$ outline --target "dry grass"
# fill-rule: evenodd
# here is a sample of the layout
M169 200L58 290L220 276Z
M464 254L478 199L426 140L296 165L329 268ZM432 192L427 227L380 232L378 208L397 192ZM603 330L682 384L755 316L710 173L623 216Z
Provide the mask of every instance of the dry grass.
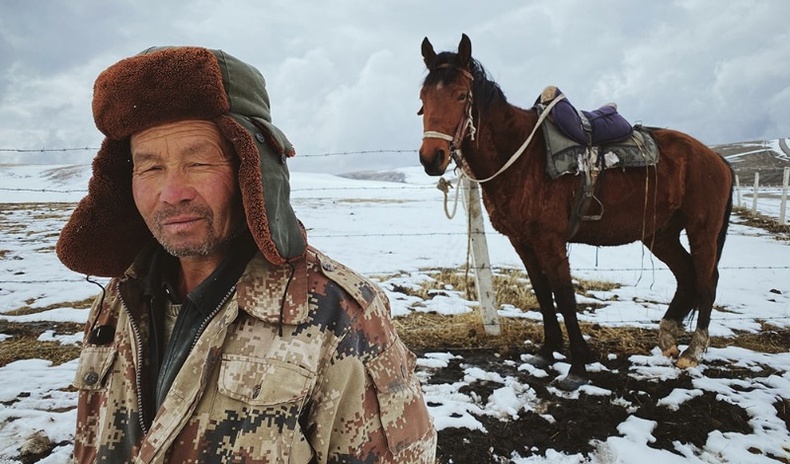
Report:
M14 337L0 342L0 367L4 366L12 362L27 359L42 359L50 361L55 365L59 365L72 360L78 357L80 352L80 347L76 345L64 345L58 342L50 341L40 341L35 337Z
M400 336L409 347L416 351L451 349L494 349L504 354L513 351L523 351L525 343L541 344L543 338L543 323L533 318L500 317L500 335L493 336L486 333L479 313L474 311L456 315L445 315L415 311L406 316L396 318L394 322ZM655 329L632 327L613 327L587 323L580 323L583 333L588 336L592 347L602 353L647 354L657 345L658 334L657 323ZM711 337L711 347L737 346L766 353L777 353L790 350L790 330L765 324L759 333L740 333L733 337ZM517 270L499 270L494 277L497 305L511 305L524 311L537 310L538 306L525 272ZM442 269L430 274L434 280L425 282L419 289L398 288L394 290L429 300L435 292L450 289L471 293L471 300L476 298L473 278L455 269ZM617 284L601 281L578 280L575 284L578 294L590 291L607 291L617 288ZM681 337L680 343L688 344L688 334Z
M11 337L0 342L0 368L11 362L26 359L43 359L51 361L56 365L72 360L79 356L80 347L76 345L66 345L53 341L38 341L39 336L47 330L52 330L56 335L80 333L83 331L83 324L77 323L61 323L45 322L17 323L0 320L0 332Z
M493 275L493 286L495 290L495 300L498 307L509 305L522 310L538 310L539 306L534 294L526 272L516 269L498 269ZM414 289L397 286L393 290L412 296L427 300L432 298L435 293L444 290L454 290L462 293L471 301L477 300L477 292L473 273L452 269L445 268L434 271L426 271L434 280L423 283L419 289ZM591 291L608 291L618 288L619 284L604 281L577 279L573 283L577 293L585 294ZM380 277L380 281L385 281L395 276Z
M526 319L506 318L500 318L500 335L492 336L486 333L482 324L482 320L477 312L470 312L458 315L448 316L431 313L416 312L406 316L396 318L394 322L400 336L406 345L412 349L418 351L445 349L495 348L502 352L506 352L511 349L523 347L525 340L542 340L542 325Z
M53 309L67 307L77 309L86 309L90 308L95 298L91 297L83 300L68 302L61 302L39 307L28 306L36 300L28 300L27 305L10 311L4 312L5 315L17 316L41 313Z
M426 313L413 313L407 316L396 318L395 324L399 334L407 346L418 351L450 349L495 349L504 354L513 351L518 352L523 350L525 343L540 344L543 339L543 324L534 320L518 318L500 318L500 335L493 336L486 333L483 327L481 318L477 312L469 312L461 315L449 316ZM601 352L610 353L648 354L657 343L657 330L629 327L608 327L597 324L581 323L583 333L589 336L591 344Z
M758 213L752 213L751 210L745 207L734 207L733 212L743 219L745 225L762 229L774 234L778 240L786 241L790 241L790 224L780 224L778 220L775 218Z
M730 346L736 346L754 351L766 353L782 353L790 350L790 328L785 328L762 322L760 332L755 333L751 332L739 332L733 337L711 337L711 346L719 348Z
M406 345L418 352L437 350L466 349L494 349L503 354L523 351L525 343L539 345L543 340L543 324L534 320L517 318L500 318L501 335L493 336L485 333L479 313L472 312L451 316L416 312L407 316L395 318L396 329ZM647 355L657 345L658 335L657 324L655 329L631 327L611 327L598 324L580 323L582 332L588 336L591 347L601 353L613 353L629 355ZM781 353L790 350L790 329L765 324L759 333L740 333L732 337L711 337L711 346L719 348L734 346L765 353ZM686 334L678 341L682 344L687 344L691 334ZM567 346L567 334L563 334L565 338Z
M396 318L395 323L401 337L408 346L418 350L443 348L447 349L496 348L503 352L515 348L522 347L527 339L537 343L541 341L543 336L542 324L527 318L500 318L500 335L492 336L486 333L480 317L477 312L470 312L458 315L449 316L423 312L415 312L403 317ZM497 308L507 305L526 311L532 310L537 311L539 306L525 272L517 269L499 269L493 276ZM477 297L473 275L456 269L445 268L429 273L433 280L424 282L418 289L397 287L393 290L426 300L431 299L435 293L450 289L466 294L467 299L476 301ZM591 291L607 291L619 287L616 283L587 280L579 280L574 283L578 293L585 293Z

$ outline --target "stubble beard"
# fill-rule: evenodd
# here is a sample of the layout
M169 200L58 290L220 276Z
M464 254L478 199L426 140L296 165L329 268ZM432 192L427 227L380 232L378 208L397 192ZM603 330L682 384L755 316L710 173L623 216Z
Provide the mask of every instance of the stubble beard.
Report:
M153 216L153 223L149 226L155 238L168 253L177 258L199 258L208 256L225 247L232 237L219 237L214 228L214 216L211 209L197 206L193 206L185 208L170 208L158 211ZM168 218L186 213L200 215L206 223L206 235L199 243L180 243L180 234L170 235L165 233L163 225Z

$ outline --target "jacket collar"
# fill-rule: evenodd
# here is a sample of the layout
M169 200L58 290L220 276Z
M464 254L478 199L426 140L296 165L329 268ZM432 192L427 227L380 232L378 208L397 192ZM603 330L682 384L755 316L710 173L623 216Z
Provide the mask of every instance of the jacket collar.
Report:
M249 263L237 286L237 301L240 309L259 319L275 324L296 325L302 324L308 321L308 269L310 252L306 256L293 262L282 265L275 265L265 260L261 254L257 253Z

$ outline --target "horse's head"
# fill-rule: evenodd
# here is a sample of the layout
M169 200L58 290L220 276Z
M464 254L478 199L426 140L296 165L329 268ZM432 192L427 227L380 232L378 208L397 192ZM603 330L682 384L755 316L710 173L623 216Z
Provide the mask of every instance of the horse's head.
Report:
M455 150L459 148L467 132L467 128L471 122L473 75L471 71L471 43L469 38L463 33L457 53L445 52L437 54L427 37L422 41L422 55L428 71L420 92L422 107L417 114L423 116L424 133L422 144L419 151L420 161L428 175L438 176L444 173L450 162Z

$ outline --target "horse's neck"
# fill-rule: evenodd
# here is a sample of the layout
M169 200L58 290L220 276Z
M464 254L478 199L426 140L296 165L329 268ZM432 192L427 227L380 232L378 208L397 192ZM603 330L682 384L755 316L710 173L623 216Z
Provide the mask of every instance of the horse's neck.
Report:
M470 168L477 178L489 177L499 170L513 155L528 137L534 128L538 117L535 112L517 107L507 103L500 103L478 113L475 140L466 139L462 149Z

